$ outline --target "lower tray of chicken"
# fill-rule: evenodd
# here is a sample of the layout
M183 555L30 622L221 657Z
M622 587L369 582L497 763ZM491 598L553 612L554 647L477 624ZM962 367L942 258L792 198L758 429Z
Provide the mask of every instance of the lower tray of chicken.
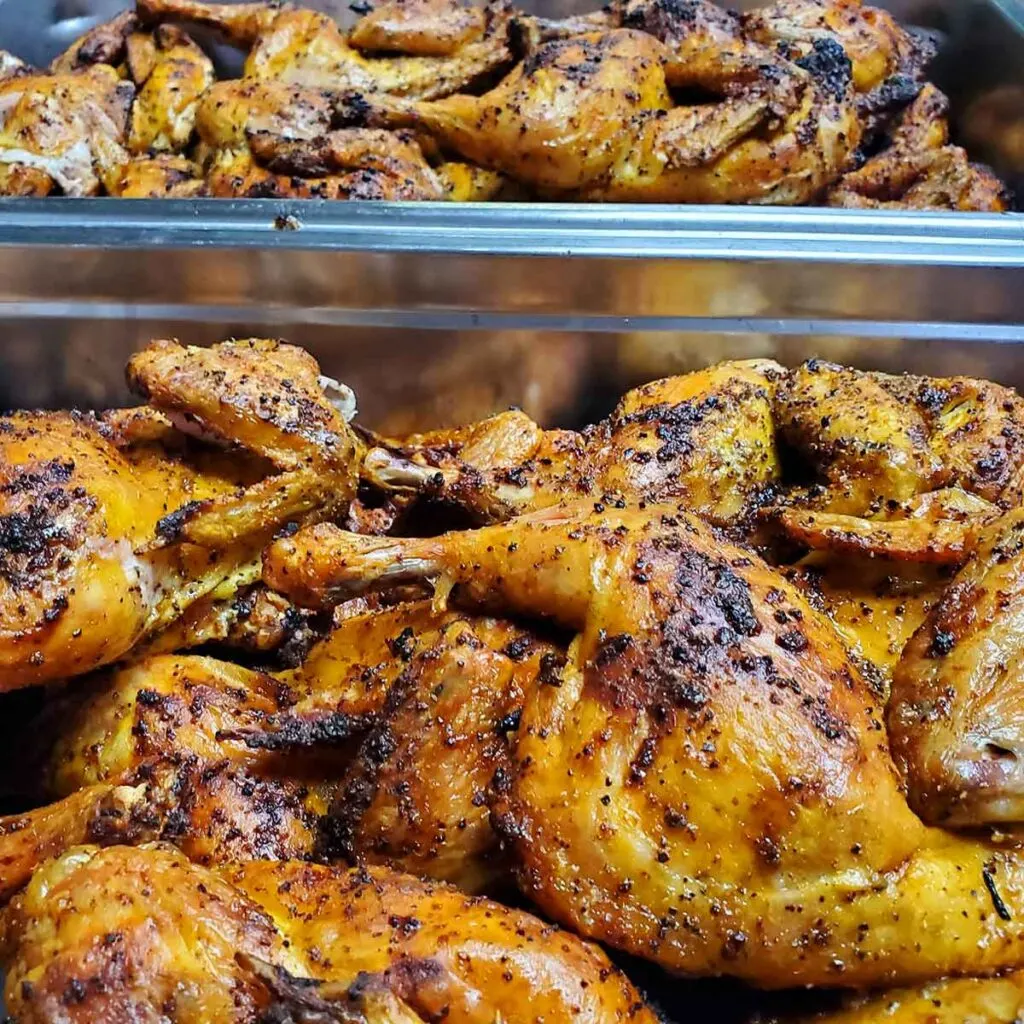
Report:
M1024 1013L1022 685L1024 570L1024 401L1011 389L977 379L889 376L813 361L789 370L767 360L725 363L629 391L606 419L582 430L543 430L519 411L431 434L384 438L358 426L354 396L297 347L250 339L201 348L160 341L131 358L127 379L145 404L98 414L13 412L0 419L0 672L4 799L14 812L0 820L0 951L7 1011L21 1024L40 1022L639 1022L708 1020L1012 1024Z

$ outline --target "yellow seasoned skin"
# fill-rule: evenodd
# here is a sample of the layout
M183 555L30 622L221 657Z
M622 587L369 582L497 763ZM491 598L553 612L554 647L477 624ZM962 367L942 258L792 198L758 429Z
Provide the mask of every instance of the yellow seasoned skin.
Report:
M773 396L783 369L770 361L722 363L704 371L654 382L627 393L609 418L583 432L543 431L523 413L506 413L468 427L411 437L369 452L365 471L369 478L385 488L413 490L468 511L479 521L500 521L520 513L590 496L595 501L675 501L723 524L742 519L761 492L777 480L780 472L772 419Z

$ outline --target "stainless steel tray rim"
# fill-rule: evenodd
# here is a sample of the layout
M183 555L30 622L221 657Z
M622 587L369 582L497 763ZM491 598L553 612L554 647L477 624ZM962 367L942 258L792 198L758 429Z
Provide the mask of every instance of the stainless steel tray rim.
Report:
M197 247L337 250L465 255L643 258L812 260L820 262L860 262L1024 266L1024 214L989 214L726 207L705 207L511 203L481 206L440 203L396 203L253 200L202 200L130 201L115 199L0 200L0 246L24 245L179 249Z

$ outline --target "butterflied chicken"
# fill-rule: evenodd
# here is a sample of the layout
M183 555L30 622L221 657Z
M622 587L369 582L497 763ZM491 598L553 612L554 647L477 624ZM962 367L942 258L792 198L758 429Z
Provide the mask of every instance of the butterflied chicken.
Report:
M360 447L342 415L325 391L314 360L299 350L275 342L247 341L194 350L171 342L157 343L134 357L129 366L129 382L153 405L171 415L184 429L237 445L263 461L264 470L245 486L214 476L205 494L177 498L148 466L136 467L118 448L114 429L90 417L71 413L12 413L0 423L0 690L76 675L122 657L135 644L173 622L193 602L219 588L233 589L259 575L259 548L287 521L343 509L356 490Z
M524 706L512 772L498 783L497 825L519 860L522 889L546 911L579 931L679 971L740 976L768 988L787 985L864 986L921 981L948 974L983 973L1024 964L1024 950L1014 918L1024 904L1024 857L1014 848L928 830L909 809L890 756L879 697L865 681L829 620L756 555L722 541L697 519L668 507L598 512L589 506L551 509L488 528L427 539L363 538L323 524L276 543L267 557L270 575L294 581L296 595L330 601L342 594L404 579L445 576L463 587L463 596L554 620L578 633L559 678L532 691Z
M418 29L407 20L404 33L397 23L403 19L403 4L378 8L361 30L358 24L350 40L333 19L319 12L273 3L209 4L193 0L138 0L137 9L142 22L183 21L219 29L232 43L247 50L244 77L334 91L349 89L384 92L419 98L434 98L454 93L507 63L511 55L507 44L509 14L500 4L467 20L467 13L459 2L435 2L420 7L421 20ZM383 35L390 39L384 50L399 50L403 55L366 55L358 47L380 42ZM432 55L428 40L436 41Z
M179 1024L276 1021L373 1022L395 1024L440 1018L459 1023L496 1020L653 1024L655 1018L632 986L599 949L526 914L387 870L333 870L297 861L261 862L216 873L191 864L175 851L155 845L141 849L81 847L44 866L3 914L0 949L6 969L5 1006L24 1024L61 1019L73 1022L108 1020L155 1020L170 1007Z
M372 122L416 128L474 162L500 171L551 196L625 201L802 203L813 198L846 167L859 139L859 127L848 91L848 63L840 48L818 55L825 68L803 69L739 37L739 25L710 3L679 11L656 0L640 0L593 22L624 25L575 34L576 24L567 29L567 37L544 41L493 90L479 97L462 94L431 102L380 96L348 99L353 117L368 116ZM721 102L674 105L668 87L699 87L723 96Z

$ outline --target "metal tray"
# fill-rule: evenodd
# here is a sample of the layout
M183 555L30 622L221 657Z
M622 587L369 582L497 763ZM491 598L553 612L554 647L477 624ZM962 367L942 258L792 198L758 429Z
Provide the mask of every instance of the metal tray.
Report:
M211 324L219 331L331 336L330 349L371 333L415 326L425 332L416 352L450 344L434 331L693 332L787 336L959 339L993 343L1024 339L1024 216L663 206L374 204L317 202L68 200L0 200L0 328L20 339L35 373L50 372L66 337L82 333L81 321L135 322L117 333L137 340L176 324L184 335ZM944 40L932 77L951 94L960 138L1010 180L1024 184L1024 4L1019 0L889 0L897 17L936 30ZM0 0L0 45L44 61L96 19L126 5L120 0ZM25 388L9 344L0 355L0 403L38 392L40 402L93 400L100 392ZM533 0L548 13L568 13L591 0ZM388 375L402 376L405 361L388 366ZM341 8L337 0L318 0L321 7ZM343 372L350 357L336 353Z

